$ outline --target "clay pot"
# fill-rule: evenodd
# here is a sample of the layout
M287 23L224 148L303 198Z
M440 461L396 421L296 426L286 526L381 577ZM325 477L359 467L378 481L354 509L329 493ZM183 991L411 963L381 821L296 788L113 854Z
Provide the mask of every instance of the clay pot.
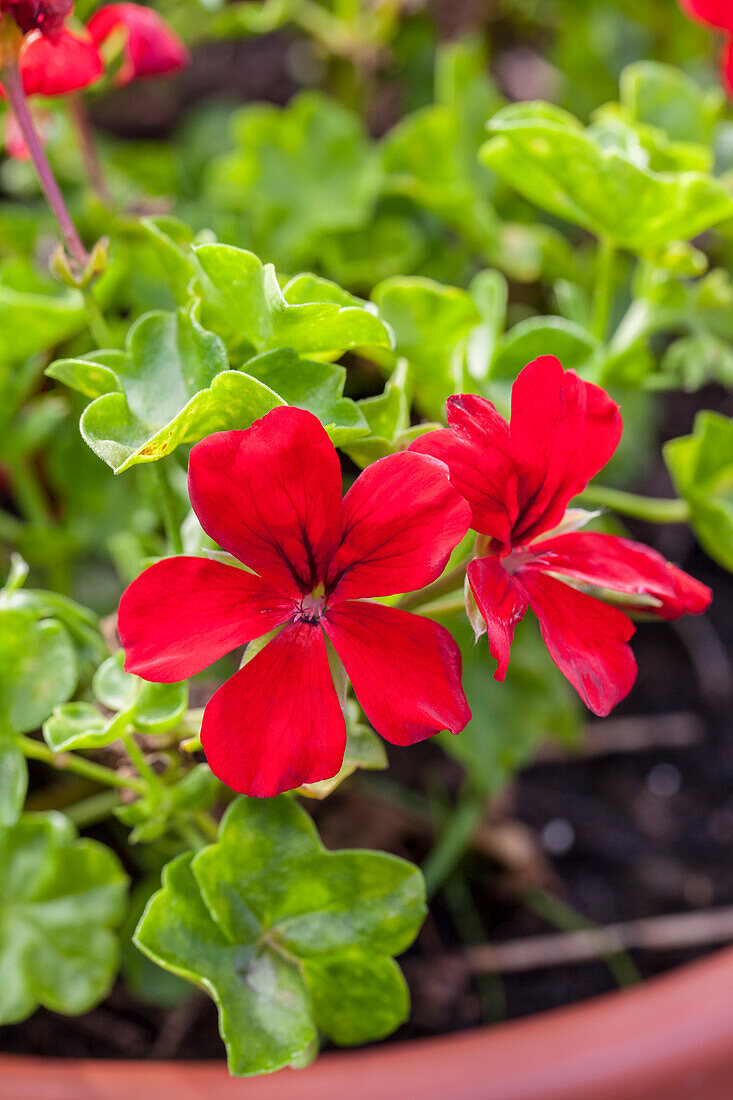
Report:
M378 1046L351 1052L325 1054L309 1069L244 1080L230 1078L222 1063L71 1061L0 1056L0 1095L3 1100L261 1100L733 1100L733 949L727 949L630 990L502 1025L416 1042Z

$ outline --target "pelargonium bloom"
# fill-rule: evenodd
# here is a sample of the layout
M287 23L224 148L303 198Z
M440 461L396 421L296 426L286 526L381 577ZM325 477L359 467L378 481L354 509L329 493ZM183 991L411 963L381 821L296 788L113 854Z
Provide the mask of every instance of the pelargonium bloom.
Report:
M461 655L451 635L436 622L369 599L421 588L441 575L452 550L469 529L470 508L450 483L445 465L428 456L404 452L382 459L363 471L342 500L340 463L334 447L315 415L293 407L275 408L246 430L216 433L196 445L190 455L188 480L191 503L206 533L250 571L208 558L181 556L164 559L145 570L123 593L117 626L126 654L125 669L155 682L176 682L193 675L235 648L280 628L271 640L213 695L204 712L200 740L213 772L234 789L259 798L334 776L341 766L345 748L345 723L328 663L336 653L370 722L386 740L407 746L444 729L460 732L471 716L461 685Z
M450 397L447 406L449 428L426 434L412 444L411 451L432 455L448 464L452 483L472 506L472 526L479 534L476 555L467 568L467 608L477 636L487 633L490 652L497 661L496 680L505 679L515 627L531 606L553 660L594 713L605 716L631 690L638 669L628 642L635 629L627 614L597 597L614 598L629 609L645 610L665 619L703 611L711 600L710 590L647 547L620 537L578 531L589 514L566 507L609 460L621 439L622 423L619 408L602 388L583 381L551 355L534 360L521 371L512 389L510 425L483 397L468 395Z
M121 31L125 34L124 60L115 77L116 84L123 87L137 78L170 74L182 68L188 63L189 55L185 46L165 21L154 9L132 3L125 2L106 5L93 14L88 24L88 30L95 44L100 48L114 32Z

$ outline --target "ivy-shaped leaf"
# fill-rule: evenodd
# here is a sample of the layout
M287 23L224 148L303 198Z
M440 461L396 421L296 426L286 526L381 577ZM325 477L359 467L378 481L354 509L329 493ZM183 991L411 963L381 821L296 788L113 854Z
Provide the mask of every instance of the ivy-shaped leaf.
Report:
M263 354L248 361L245 367L251 375L276 392L289 404L309 410L317 416L328 431L334 445L340 446L368 434L369 428L358 404L342 395L347 375L344 367L300 358L295 351L284 349Z
M408 376L408 364L405 358L399 360L382 393L377 396L364 399L358 403L358 408L370 430L370 434L344 447L350 458L362 468L381 458L407 448L412 440L442 425L434 423L424 423L414 426L410 425L410 403L406 391Z
M373 298L381 316L395 333L395 353L406 358L411 367L408 384L414 389L415 399L424 413L439 420L444 418L446 400L451 394L464 392L467 387L465 366L466 342L470 332L481 322L481 313L468 291L418 277L394 277L384 281L374 289Z
M93 359L63 360L48 367L47 373L88 394L96 386L106 390L85 409L80 422L81 433L92 450L118 474L138 463L157 461L183 444L194 442L216 431L245 427L284 401L270 389L240 371L230 370L226 350L217 336L200 326L193 307L173 313L151 313L141 318L129 331L126 351L97 353Z
M696 416L693 434L669 441L664 448L664 457L677 491L689 504L693 528L702 546L711 558L733 572L733 420L711 411L702 411Z
M203 298L202 315L206 323L236 347L237 340L247 342L256 353L279 348L290 348L300 353L334 358L350 348L366 346L391 347L390 333L371 307L328 281L305 275L297 276L281 288L273 264L262 264L255 254L230 245L207 244L197 247L195 253L207 280Z
M0 714L3 724L15 734L23 734L37 729L57 704L67 700L75 690L78 673L77 659L73 644L65 627L59 622L52 620L38 621L36 615L29 611L5 607L0 609Z
M72 822L57 812L24 815L16 825L0 828L0 1023L13 1023L27 1018L39 1004L57 1012L72 1014L84 1013L105 996L114 980L119 958L119 944L113 930L124 914L127 878L117 858L111 851L92 839L78 839Z
M517 103L500 111L488 124L494 137L481 148L481 160L538 207L640 254L677 239L689 240L710 227L733 216L733 200L720 182L700 172L656 172L638 163L638 158L623 149L622 142L607 143L608 130L594 134L593 127L585 131L575 117L547 103Z
M387 1035L406 1018L409 1003L405 982L392 956L403 952L413 940L425 914L424 883L418 869L394 856L364 851L326 852L309 817L291 797L268 800L239 799L226 811L218 843L197 854L180 856L165 869L162 889L150 902L135 935L135 943L158 964L205 987L219 1005L220 1029L227 1048L230 1070L238 1076L266 1072L307 1059L320 1031L341 1044L360 1043Z

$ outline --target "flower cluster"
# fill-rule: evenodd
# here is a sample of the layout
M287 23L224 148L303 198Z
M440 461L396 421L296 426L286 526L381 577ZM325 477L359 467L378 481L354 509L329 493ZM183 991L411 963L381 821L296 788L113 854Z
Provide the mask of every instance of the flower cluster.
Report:
M68 24L72 9L72 0L0 0L0 11L12 17L24 36L17 59L25 94L49 97L64 95L84 88L98 80L105 70L105 45L110 42L122 42L122 63L113 78L120 87L137 78L171 73L183 67L188 59L187 49L155 10L133 3L110 4L98 10L83 30L77 31Z
M407 450L368 466L342 500L340 462L326 432L312 414L289 406L275 409L246 430L214 434L192 448L189 465L189 497L204 530L230 557L227 561L181 556L163 560L145 570L123 595L119 611L119 631L128 670L155 682L175 682L193 675L242 644L258 639L253 657L215 693L205 710L200 740L213 771L233 788L259 798L333 776L342 765L346 729L336 687L346 676L374 729L392 743L408 746L444 728L458 734L471 716L462 688L460 653L451 635L433 620L376 602L382 597L418 590L440 577L453 550L471 527L479 534L467 572L467 610L478 638L486 632L499 681L505 677L515 625L531 606L553 659L592 711L604 716L630 691L637 668L628 642L634 630L630 617L612 603L668 619L706 609L711 591L648 548L623 538L577 530L592 514L567 507L612 456L623 430L618 407L600 387L587 383L549 356L525 366L513 387L510 425L487 399L467 394L448 401L448 427L422 436Z
M721 72L723 82L729 93L733 98L733 2L729 0L680 0L681 7L690 17L725 33L727 38L721 61Z

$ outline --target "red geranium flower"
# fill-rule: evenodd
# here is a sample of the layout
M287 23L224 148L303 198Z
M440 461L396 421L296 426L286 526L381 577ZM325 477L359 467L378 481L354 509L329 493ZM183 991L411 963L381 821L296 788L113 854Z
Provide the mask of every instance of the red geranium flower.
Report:
M116 83L123 87L136 78L169 74L182 68L188 63L189 55L185 46L159 14L153 9L132 3L119 3L104 6L93 15L88 24L88 30L95 44L100 47L115 30L122 29L126 34L123 64L116 75Z
M444 465L427 456L404 452L382 459L365 470L342 500L340 466L336 451L315 415L296 408L281 406L245 430L215 433L192 448L189 464L189 499L206 533L252 572L200 557L169 557L148 568L124 593L119 608L119 634L126 653L126 669L154 682L175 682L190 677L240 645L281 627L275 637L214 694L205 711L200 738L211 769L230 787L259 798L333 776L341 767L345 746L345 723L329 670L330 646L341 660L358 699L377 732L394 744L409 745L446 728L457 734L471 716L461 685L460 653L451 635L434 621L366 599L421 588L441 575L451 551L469 529L470 509L450 483Z
M510 426L487 399L473 395L452 396L447 403L449 428L430 433L413 442L411 450L440 458L449 466L451 481L472 506L472 527L481 534L476 557L468 566L467 606L477 637L487 631L490 652L497 661L496 680L505 678L515 626L530 606L536 614L551 657L593 712L605 716L630 691L636 676L636 664L628 642L635 629L630 619L618 608L609 606L588 592L618 593L623 604L669 619L705 610L711 600L711 591L647 547L622 538L576 530L589 514L565 510L568 504L606 464L617 447L623 427L618 407L600 387L584 382L572 371L565 372L556 357L539 357L522 370L513 386Z

